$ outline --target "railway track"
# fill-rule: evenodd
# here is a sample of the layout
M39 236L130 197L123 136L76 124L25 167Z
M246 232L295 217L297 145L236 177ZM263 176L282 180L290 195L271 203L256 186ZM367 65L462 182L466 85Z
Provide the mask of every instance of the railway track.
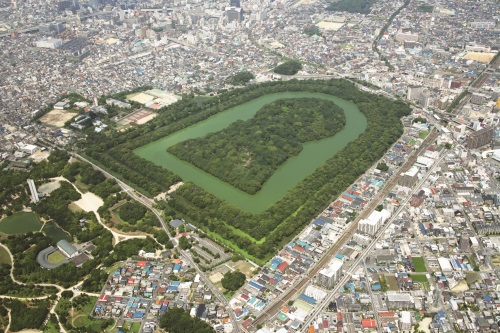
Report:
M340 238L316 264L302 279L287 290L269 307L256 317L249 329L255 330L257 326L267 322L278 313L285 304L296 294L301 291L308 282L322 269L353 235L357 230L359 221L366 218L389 193L396 184L400 175L408 170L415 162L418 156L432 144L438 135L438 131L434 128L429 134L419 149L413 153L405 163L381 190L349 227L348 229Z

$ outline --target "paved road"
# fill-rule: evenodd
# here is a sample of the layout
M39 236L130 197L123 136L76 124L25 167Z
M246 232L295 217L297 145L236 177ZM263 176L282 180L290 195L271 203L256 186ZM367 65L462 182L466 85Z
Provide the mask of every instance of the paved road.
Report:
M385 198L396 184L402 172L406 172L415 162L419 154L430 146L434 141L438 134L434 128L419 149L412 154L412 155L396 174L394 174L386 185L366 207L363 211L349 227L341 237L315 265L310 271L282 294L282 296L277 298L258 315L252 324L255 329L257 325L261 325L267 322L279 312L284 305L311 280L319 272L356 232L359 221L368 217L379 204L380 200L384 200Z
M197 272L206 285L210 288L219 301L224 305L229 306L227 299L221 294L217 287L213 285L204 272L193 262L188 254L177 246L177 241L170 233L162 216L153 205L155 201L141 194L136 192L133 188L117 178L113 175L95 164L89 160L76 153L72 153L72 155L92 165L96 169L102 172L106 177L114 179L127 194L135 200L143 204L153 212L159 221L162 227L172 241L174 245L179 251L185 261L189 263ZM234 332L239 332L240 330L234 313L228 309L234 328Z
M392 216L386 223L377 233L376 237L374 239L363 251L346 272L345 270L343 277L336 284L336 286L322 302L316 306L313 312L308 316L308 320L304 323L302 331L306 331L309 326L332 300L336 294L350 279L361 263L363 263L366 257L380 240L385 236L385 232L393 222L393 221L397 219L406 207L413 195L419 191L424 183L433 172L440 162L446 155L446 152L444 151L432 167L420 181L413 188L411 192L407 197L404 202L401 203L399 207Z

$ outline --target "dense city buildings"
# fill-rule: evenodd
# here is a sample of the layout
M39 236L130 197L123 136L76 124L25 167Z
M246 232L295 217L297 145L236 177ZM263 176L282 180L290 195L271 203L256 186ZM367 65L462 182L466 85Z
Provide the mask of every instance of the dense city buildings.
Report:
M500 67L500 5L494 1L436 1L220 0L208 1L148 0L137 3L125 1L28 0L0 2L0 160L2 167L0 194L0 291L0 329L14 331L36 328L51 331L158 332L169 311L182 308L194 322L204 322L218 332L272 333L305 332L495 332L500 327L500 236ZM405 131L383 156L337 196L297 234L260 263L236 246L231 248L213 229L199 230L196 222L177 215L165 204L185 183L179 182L153 199L139 193L149 189L134 189L84 155L90 138L104 148L114 133L132 133L132 128L157 128L153 118L170 112L173 120L191 98L197 103L238 87L231 78L246 71L250 85L271 81L343 78L369 93L407 102L412 112L401 119ZM20 327L17 317L35 308L38 300L46 307L36 327ZM274 67L289 59L300 61L302 68L292 76L274 73ZM127 222L119 207L135 202L144 214ZM228 272L244 272L243 286L227 289ZM56 192L66 184L73 197ZM61 150L69 153L62 162L56 159ZM11 299L18 296L25 308ZM213 219L210 226L223 222Z

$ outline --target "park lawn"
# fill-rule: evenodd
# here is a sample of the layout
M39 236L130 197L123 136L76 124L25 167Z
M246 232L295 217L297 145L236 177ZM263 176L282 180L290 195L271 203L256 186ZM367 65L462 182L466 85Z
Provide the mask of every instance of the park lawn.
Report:
M427 131L423 130L425 131L420 131L419 134L419 138L423 140L428 136L429 132L430 131Z
M425 261L423 257L412 257L412 261L414 265L415 272L419 273L426 272L427 272L426 266L425 265Z
M81 179L80 175L77 175L76 178L76 182L75 180L74 185L83 193L84 193L88 192L89 188L89 186L81 181Z
M45 333L57 333L61 332L60 327L58 323L53 323L49 320L48 320L43 331Z
M97 297L91 297L91 301L86 304L83 308L78 309L74 308L74 313L72 314L73 326L76 328L91 328L95 331L100 331L102 325L103 319L96 319L88 318L96 302Z
M9 254L8 254L7 250L2 247L0 247L0 264L7 264L11 265L12 264L10 258Z
M27 212L19 212L0 220L0 232L7 234L24 234L28 232L34 232L40 230L42 225L39 221L35 214Z
M68 209L75 213L82 212L83 212L83 209L76 204L75 202L71 202L68 206Z
M48 262L52 264L56 264L66 259L63 254L58 251L56 251L52 253L48 256Z

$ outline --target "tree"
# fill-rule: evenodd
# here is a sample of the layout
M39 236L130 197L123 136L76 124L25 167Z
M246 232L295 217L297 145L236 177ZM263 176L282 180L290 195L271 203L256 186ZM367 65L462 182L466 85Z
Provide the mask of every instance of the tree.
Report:
M353 13L357 13L366 14L370 13L370 8L374 0L340 0L340 1L332 3L327 7L327 10L335 11L339 11Z
M73 291L69 290L66 290L62 292L61 295L62 298L67 299L72 298L74 294Z
M147 212L147 208L140 204L134 201L135 202L128 202L122 205L118 210L120 217L126 222L130 224L134 225L145 216Z
M234 85L243 85L247 84L250 80L254 79L256 77L250 72L246 71L242 71L234 75L228 79L228 83Z
M302 68L302 64L298 61L294 60L289 60L279 65L274 69L274 73L285 75L294 75L298 73Z
M168 310L164 316L160 320L160 327L166 331L170 333L215 333L215 331L210 325L196 317L192 318L188 312L182 309L174 307Z
M236 272L230 272L226 273L221 281L223 287L228 290L232 291L236 291L237 290L244 285L245 281L246 281L246 277L243 273L239 271L234 271Z
M387 172L389 169L389 168L386 163L382 163L384 162L380 163L379 163L376 168L381 171Z
M179 239L179 245L182 250L186 250L192 247L192 245L189 240L185 236L181 236Z

